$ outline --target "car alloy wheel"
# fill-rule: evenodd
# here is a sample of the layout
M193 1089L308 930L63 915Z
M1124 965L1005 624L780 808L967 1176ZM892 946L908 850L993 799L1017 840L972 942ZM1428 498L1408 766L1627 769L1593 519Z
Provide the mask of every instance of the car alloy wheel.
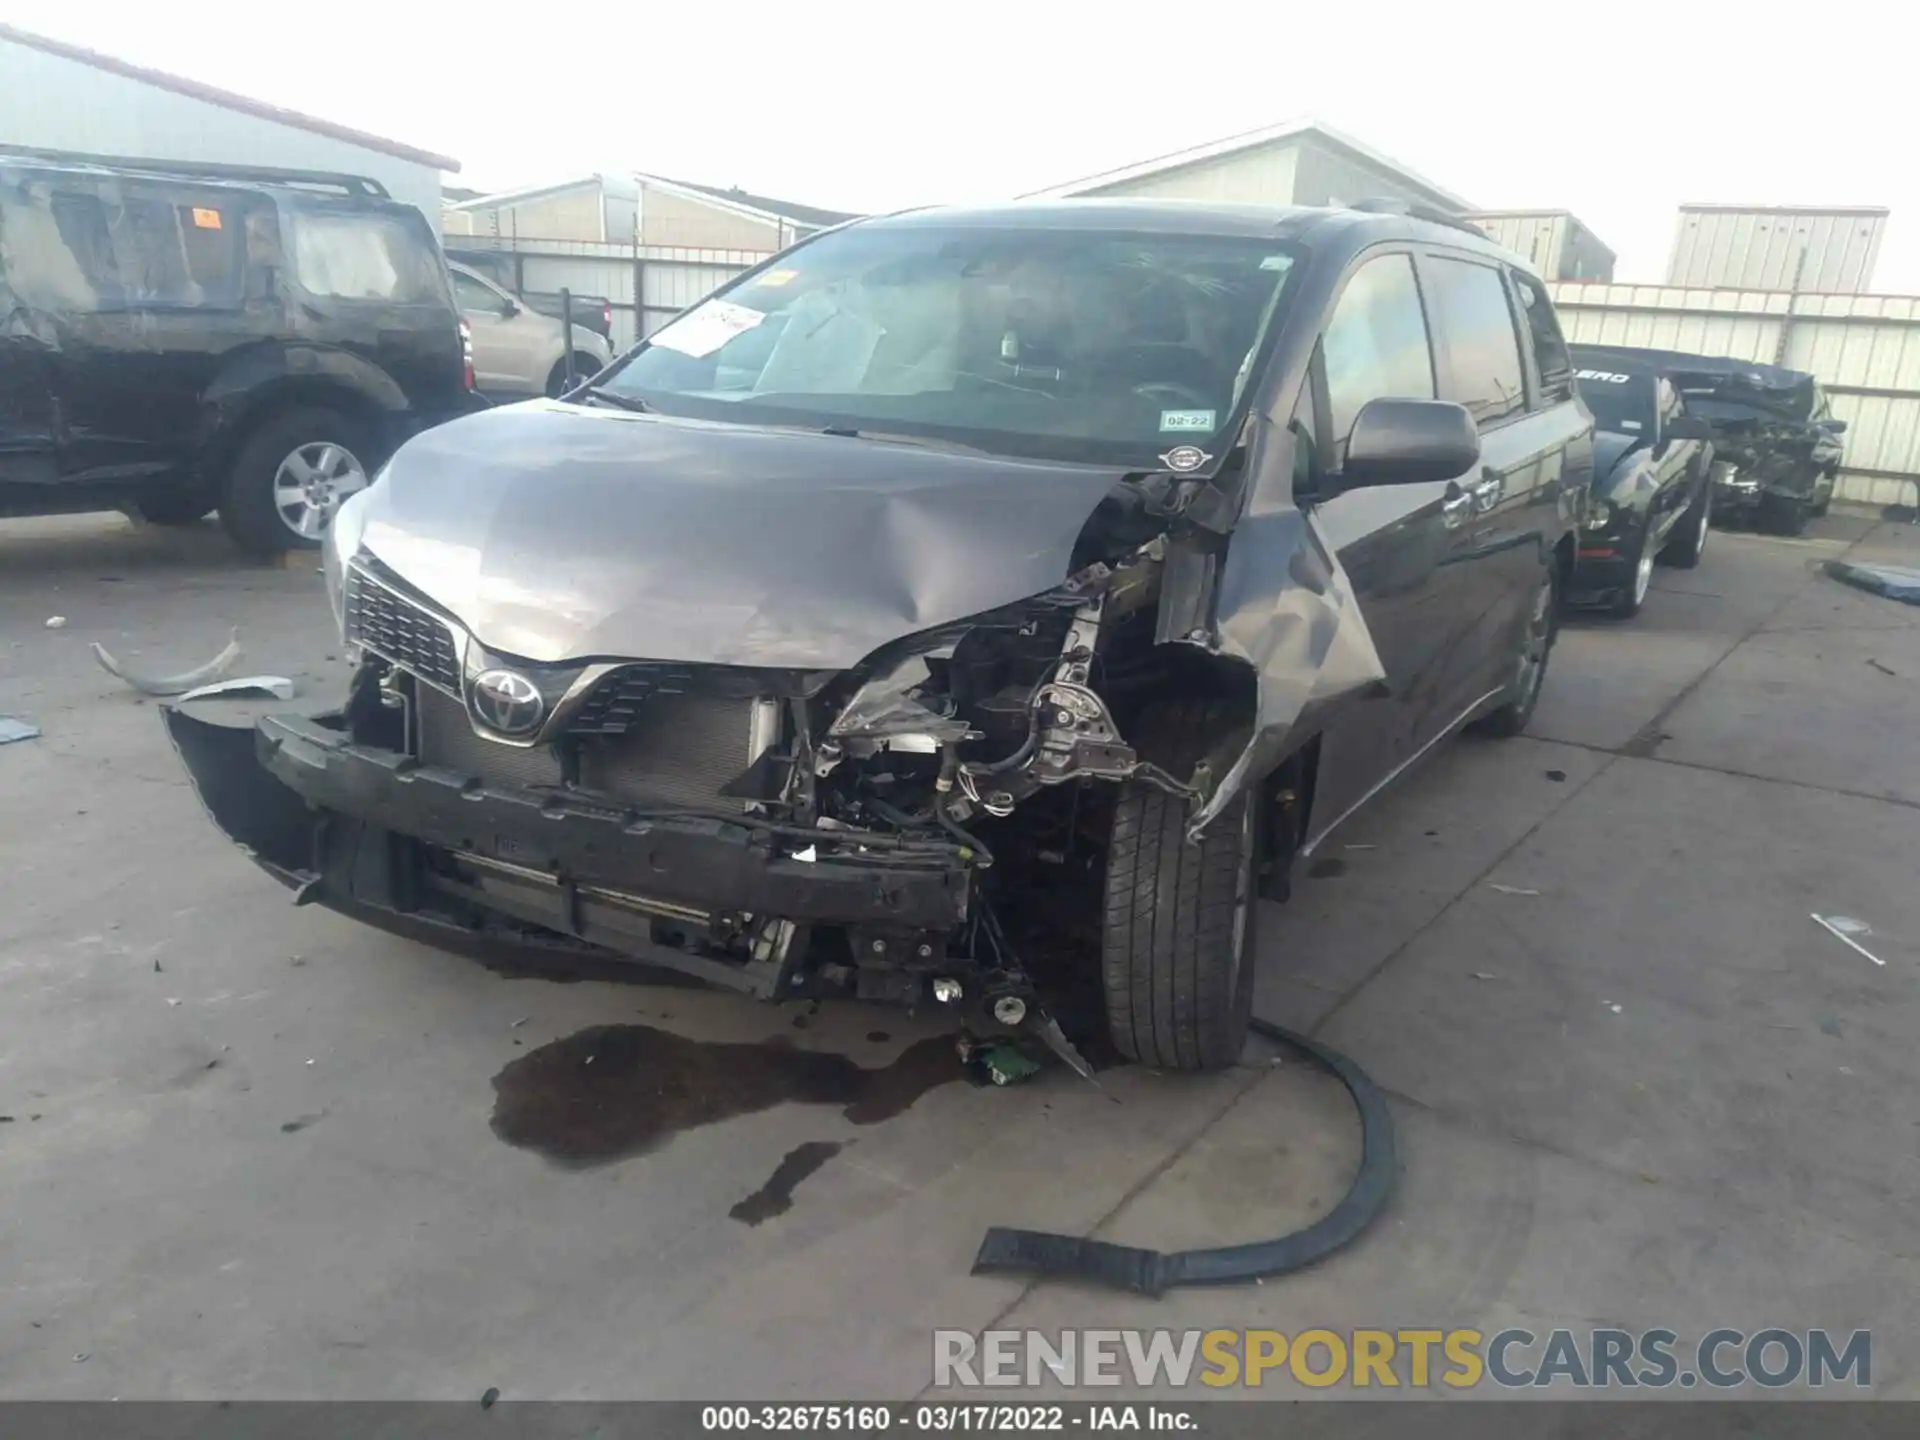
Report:
M1553 574L1549 571L1543 579L1535 599L1518 660L1514 686L1514 703L1521 712L1530 710L1543 681L1548 654L1553 640L1555 588ZM1650 569L1650 558L1643 560L1641 570Z
M1704 551L1710 530L1712 498L1712 489L1710 485L1702 492L1699 518L1697 522L1697 533L1694 547L1696 556Z
M293 533L311 541L323 535L337 510L351 495L366 487L369 481L363 465L351 451L336 442L316 441L299 446L280 463L274 478L273 501L283 524Z
M1637 610L1643 603L1649 591L1656 557L1651 546L1643 541L1640 554L1636 564L1632 585L1633 595L1633 607Z

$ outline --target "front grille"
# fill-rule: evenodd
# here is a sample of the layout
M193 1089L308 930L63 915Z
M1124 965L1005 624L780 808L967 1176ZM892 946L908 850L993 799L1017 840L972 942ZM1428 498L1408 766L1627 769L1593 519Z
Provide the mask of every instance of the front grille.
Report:
M750 699L660 691L635 710L621 733L587 735L561 743L578 746L578 788L635 806L740 810L742 801L720 796L721 789L747 769L753 704ZM462 702L425 687L416 689L417 750L421 762L465 776L522 788L555 787L564 784L562 761L553 746L513 747L475 733Z
M587 736L579 742L580 786L634 804L739 809L741 801L721 798L720 790L747 769L753 700L721 696L657 692L635 709L623 734Z
M371 576L357 565L348 566L345 581L346 640L363 647L430 683L458 696L461 688L461 664L453 633L445 620Z
M591 691L566 723L569 732L576 735L616 735L626 733L636 722L644 706L657 697L680 697L691 687L692 675L686 667L661 664L630 664L619 667L600 681Z
M562 782L561 763L551 746L515 747L496 742L474 732L462 702L431 689L416 688L417 756L423 762L458 774L520 787L559 786Z

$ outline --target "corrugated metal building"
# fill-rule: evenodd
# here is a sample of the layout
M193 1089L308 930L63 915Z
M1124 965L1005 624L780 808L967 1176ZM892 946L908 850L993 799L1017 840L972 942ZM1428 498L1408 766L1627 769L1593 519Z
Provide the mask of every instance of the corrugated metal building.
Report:
M36 149L153 160L265 166L353 173L379 181L395 198L420 208L432 225L440 220L441 172L459 171L455 160L75 46L0 24L0 144Z
M1580 280L1610 282L1614 276L1616 254L1576 217L1566 210L1508 211L1475 211L1464 215L1499 244L1528 260L1542 277L1551 280Z
M1358 141L1317 122L1297 121L1236 135L1053 186L1024 198L1114 196L1187 199L1273 205L1340 205L1367 198L1392 198L1422 202L1456 214L1471 208L1466 201Z
M1888 211L1878 207L1761 207L1714 205L1683 205L1680 210L1666 281L1674 286L1831 294L1870 294L1873 268L1877 259Z
M773 252L819 230L854 217L850 214L730 189L645 175L596 174L550 185L456 200L446 206L443 223L448 234L524 239L702 249Z

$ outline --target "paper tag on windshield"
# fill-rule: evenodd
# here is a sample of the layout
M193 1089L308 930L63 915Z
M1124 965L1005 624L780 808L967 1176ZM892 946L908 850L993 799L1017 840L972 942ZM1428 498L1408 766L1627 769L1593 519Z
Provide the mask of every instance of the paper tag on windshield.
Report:
M702 358L713 353L739 335L758 326L767 318L763 312L722 300L712 300L651 335L651 345L664 347L695 358Z
M1162 433L1179 433L1192 432L1211 433L1215 427L1215 411L1211 409L1197 410L1162 410L1159 428Z

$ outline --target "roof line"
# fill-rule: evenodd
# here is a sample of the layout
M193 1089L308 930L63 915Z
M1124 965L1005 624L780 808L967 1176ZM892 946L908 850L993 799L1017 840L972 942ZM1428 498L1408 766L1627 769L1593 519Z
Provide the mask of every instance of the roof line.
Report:
M1466 200L1353 137L1311 118L1300 118L1224 137L1107 171L1100 172L1027 193L1016 198L1067 198L1095 189L1229 155L1296 135L1315 134L1379 167L1392 172L1458 210L1472 209Z
M1700 203L1683 203L1678 207L1681 212L1704 212L1793 215L1834 215L1888 217L1891 212L1887 207L1867 206L1792 206L1746 205L1733 203L1704 202Z
M138 65L94 50L25 31L6 23L0 23L0 39L218 106L451 173L459 173L460 163L455 159L227 91L194 80Z
M691 201L723 209L751 219L773 223L776 227L795 223L788 217L736 201L648 172L635 171L634 176L638 181Z
M474 198L448 205L447 209L457 211L481 209L559 194L593 185L604 185L609 177L600 171L564 181L525 187L512 190L482 193Z

